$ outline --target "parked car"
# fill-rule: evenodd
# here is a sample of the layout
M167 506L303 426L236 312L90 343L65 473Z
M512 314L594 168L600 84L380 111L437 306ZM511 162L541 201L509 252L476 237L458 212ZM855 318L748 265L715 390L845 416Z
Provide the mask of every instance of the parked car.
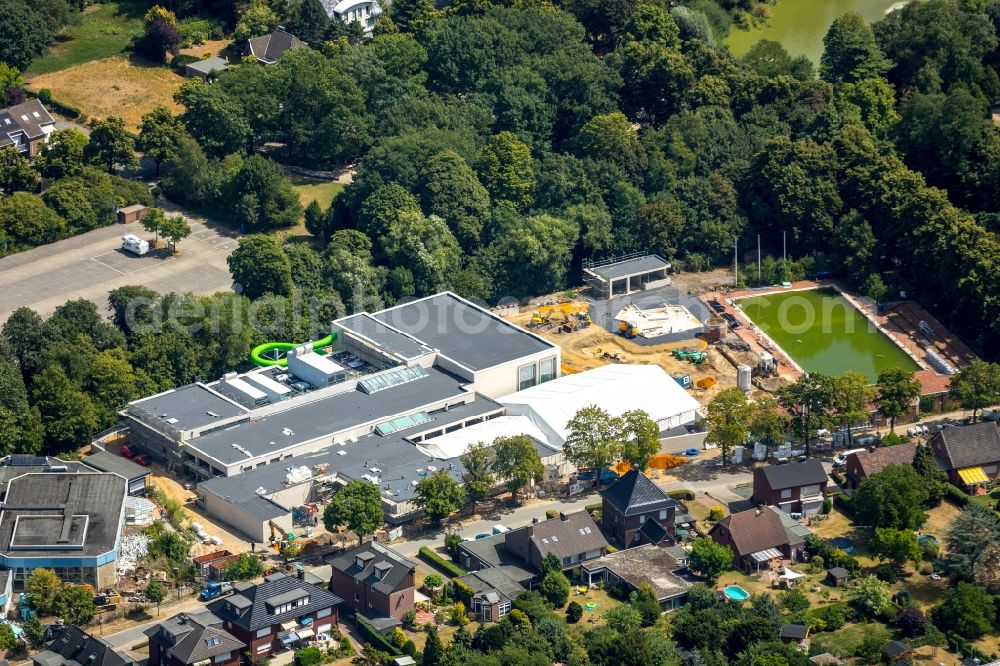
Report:
M133 462L134 462L142 466L149 466L151 463L149 456L145 454L141 454L133 457Z

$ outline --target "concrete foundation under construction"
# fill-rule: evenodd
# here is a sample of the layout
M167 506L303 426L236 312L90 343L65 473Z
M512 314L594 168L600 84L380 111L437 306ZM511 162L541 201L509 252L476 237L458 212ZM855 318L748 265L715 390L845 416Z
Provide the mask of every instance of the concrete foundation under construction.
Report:
M703 324L684 305L668 304L648 309L642 309L632 303L619 311L615 318L619 332L629 337L639 337L664 341L691 339L705 330Z

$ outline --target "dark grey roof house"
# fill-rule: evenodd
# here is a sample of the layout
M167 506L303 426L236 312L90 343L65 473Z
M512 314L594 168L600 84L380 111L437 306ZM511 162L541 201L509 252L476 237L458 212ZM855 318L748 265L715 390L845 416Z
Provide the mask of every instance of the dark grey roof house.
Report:
M216 664L238 662L246 644L222 628L222 620L209 612L181 613L143 632L149 637L149 666L187 666L208 660Z
M494 568L486 568L466 575L458 579L472 590L470 609L481 622L498 621L510 611L512 602L525 590L520 584L508 576L502 569Z
M288 51L300 48L307 48L307 44L279 26L272 33L249 39L245 54L254 57L260 64L271 65L275 63Z
M399 622L407 611L414 608L415 563L376 541L372 541L341 553L328 560L332 568L330 590L343 599L346 605L374 620L381 618L392 618ZM377 622L383 628L389 628L385 622Z
M971 488L997 478L1000 473L1000 428L994 421L944 429L935 434L929 443L940 467L948 473L950 482L960 487Z
M818 513L821 508L828 480L825 469L820 461L813 459L802 462L759 467L754 470L752 502L759 506L775 506L786 512L806 515Z
M678 512L685 512L680 503L671 498L640 471L633 469L625 474L602 492L602 526L605 532L624 547L631 547L648 543L656 545L663 543L668 546L674 545Z
M47 140L48 136L55 128L55 121L38 99L32 99L23 103L6 108L0 109L0 148L11 146L15 147L19 153L26 153L30 156L37 154L38 147Z
M56 634L52 642L44 649L32 656L33 666L133 666L136 662L125 654L117 651L108 643L101 638L92 636L75 625L68 625Z
M289 619L306 616L313 612L340 604L342 599L329 591L294 577L279 573L268 575L260 585L242 584L234 586L234 594L207 606L213 613L231 625L253 631L275 624L280 624Z

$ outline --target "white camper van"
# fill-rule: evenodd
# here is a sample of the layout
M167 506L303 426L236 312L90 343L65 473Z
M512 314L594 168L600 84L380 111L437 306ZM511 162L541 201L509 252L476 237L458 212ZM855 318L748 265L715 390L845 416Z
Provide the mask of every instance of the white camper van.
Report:
M122 249L140 256L147 254L149 251L149 242L141 239L134 235L130 234L128 235L122 236Z

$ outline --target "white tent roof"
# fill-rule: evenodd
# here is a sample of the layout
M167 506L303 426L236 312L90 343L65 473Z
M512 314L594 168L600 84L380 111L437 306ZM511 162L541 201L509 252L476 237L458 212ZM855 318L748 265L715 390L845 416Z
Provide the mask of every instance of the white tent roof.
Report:
M802 578L806 574L799 573L793 571L787 567L784 567L783 572L780 577L785 580L791 581L796 580Z
M501 416L429 439L417 445L418 449L427 455L442 459L449 459L462 456L473 443L482 442L490 446L499 437L506 437L518 435L528 435L537 440L544 442L546 438L543 432L526 416Z
M615 416L637 408L644 411L665 430L694 421L700 404L659 366L650 365L613 364L575 374L569 375L499 398L499 402L507 407L507 413L525 415L546 434L549 443L560 448L565 441L568 423L579 409L591 405L597 405Z

